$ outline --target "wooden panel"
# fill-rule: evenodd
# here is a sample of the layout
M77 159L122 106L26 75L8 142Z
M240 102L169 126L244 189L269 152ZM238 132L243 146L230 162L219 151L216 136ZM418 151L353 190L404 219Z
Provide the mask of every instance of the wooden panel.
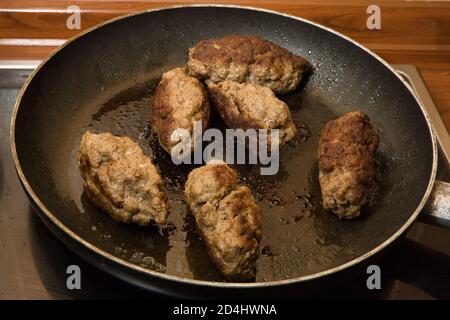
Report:
M24 46L8 45L6 46L0 46L0 60L42 60L57 47L41 46Z
M439 112L447 128L447 131L450 132L450 69L440 71L436 70L422 69L421 74L429 90Z

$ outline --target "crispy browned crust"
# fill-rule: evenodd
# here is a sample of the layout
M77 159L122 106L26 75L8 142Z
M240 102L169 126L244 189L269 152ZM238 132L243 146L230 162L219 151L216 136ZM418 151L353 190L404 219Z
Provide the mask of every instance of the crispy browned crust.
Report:
M303 74L309 67L309 63L304 59L291 53L287 50L267 40L259 38L255 36L233 35L229 35L222 38L205 40L198 43L189 50L189 55L188 66L190 74L203 79L208 79L214 82L228 80L240 82L247 82L259 84L267 86L277 93L286 93L294 90L300 82Z
M170 153L171 149L177 142L171 140L171 135L173 131L180 128L189 130L192 138L194 125L194 121L202 121L202 131L206 130L210 116L210 106L207 94L203 84L197 79L187 75L184 68L175 68L163 74L162 78L155 92L153 103L152 125L158 136L158 140L163 148Z
M375 153L379 144L379 137L372 127L368 116L362 112L358 111L348 113L337 119L327 123L321 133L319 144L318 159L319 157L319 167L321 174L321 184L323 197L333 198L334 202L326 204L326 200L323 205L336 212L344 208L341 206L353 206L354 212L350 213L343 210L342 215L348 217L353 217L359 215L359 208L366 202L367 196L373 186L375 174ZM337 188L327 188L331 185L336 183L340 186ZM329 190L335 190L333 194L329 194ZM342 179L342 184L337 180ZM332 180L328 179L332 176Z
M209 256L221 273L230 280L243 280L250 279L255 276L256 260L259 255L259 245L261 238L261 223L260 210L255 201L249 188L245 186L238 186L236 172L223 163L221 164L211 164L195 169L189 174L185 189L185 196L191 213L194 217L198 228L206 244Z
M127 137L120 137L107 133L95 134L88 131L82 135L78 157L78 164L84 183L84 187L90 200L108 213L111 217L120 222L133 223L144 226L154 222L165 225L169 211L167 199L163 189L163 182L156 167L137 144Z
M244 130L251 129L279 129L280 144L283 144L295 137L297 131L290 114L289 107L282 101L277 98L270 89L259 85L246 83L242 84L231 81L225 81L218 83L209 83L207 87L212 101L220 115L228 127L235 129L239 128Z
M234 98L228 91L223 89L223 83L213 84L215 83L210 83L207 88L210 94L211 99L216 109L227 126L231 128L240 128L244 130L252 128L255 129L260 129L264 127L256 120L252 118L251 112L241 112L242 110L237 106L241 105L241 102Z

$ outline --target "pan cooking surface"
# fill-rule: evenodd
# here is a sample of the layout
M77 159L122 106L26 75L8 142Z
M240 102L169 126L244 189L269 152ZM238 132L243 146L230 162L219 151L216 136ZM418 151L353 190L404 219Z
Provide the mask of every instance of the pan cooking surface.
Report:
M152 95L160 78L134 86L114 95L104 103L91 105L92 116L83 127L72 130L79 130L72 146L69 158L61 157L61 171L70 172L70 178L62 175L59 188L63 189L68 178L75 185L66 196L76 204L79 214L74 219L75 225L82 225L84 235L101 248L135 264L171 274L190 278L221 281L221 277L207 257L206 250L195 228L195 223L189 213L183 198L184 185L188 174L195 166L173 164L169 155L159 146L156 135L150 127ZM261 256L258 261L257 281L280 280L322 271L346 262L362 254L373 245L364 229L364 216L369 215L373 208L366 208L362 219L354 221L343 221L321 208L316 155L320 131L326 121L333 119L338 115L332 110L339 108L319 96L314 89L309 87L292 95L282 97L290 106L295 124L300 129L297 137L280 150L280 172L274 176L260 176L259 165L234 165L240 174L241 182L249 185L262 210L263 222L263 236L261 244ZM161 228L156 227L144 228L126 225L115 222L105 213L91 204L83 190L82 181L75 161L81 136L87 129L96 132L111 132L116 135L128 136L138 143L160 169L168 195L171 209L168 226ZM210 126L225 129L225 125L216 115ZM355 235L364 239L360 244L354 241Z
M185 63L188 48L200 40L230 34L251 34L271 40L310 61L315 70L300 91L281 98L287 102L300 134L280 150L280 172L275 176L259 176L259 166L236 165L241 181L250 187L262 210L263 226L262 252L258 261L256 281L278 280L313 274L342 264L363 255L392 236L409 218L421 200L431 176L433 152L427 124L417 103L401 82L383 64L355 45L309 23L265 12L232 8L194 7L150 12L114 22L87 34L63 48L34 77L22 99L16 122L16 145L18 157L27 181L40 200L65 226L96 247L132 263L165 273L186 278L223 281L210 262L183 199L183 192L186 176L195 166L171 164L170 156L160 148L150 126L152 94L163 72ZM76 163L77 150L82 133L87 129L97 132L109 131L115 135L128 135L141 146L161 171L171 208L168 225L162 228L152 227L145 228L117 223L90 203L83 191L82 182ZM324 123L351 110L362 110L368 114L379 133L381 142L378 154L381 175L378 201L366 208L361 217L353 221L343 221L321 208L316 155L319 134ZM210 127L224 127L220 120L215 119Z

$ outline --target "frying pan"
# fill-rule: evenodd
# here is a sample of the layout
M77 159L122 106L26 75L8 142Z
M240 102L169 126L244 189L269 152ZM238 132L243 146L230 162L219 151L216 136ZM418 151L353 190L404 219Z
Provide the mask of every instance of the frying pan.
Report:
M209 5L177 7L148 11L114 19L84 32L70 40L42 63L30 77L20 93L12 116L11 135L12 150L18 175L37 213L50 229L70 248L93 264L117 277L146 289L180 296L207 295L257 295L307 292L358 270L400 237L416 219L428 200L432 199L426 210L435 221L445 223L445 205L449 205L448 185L439 182L439 192L432 196L437 166L437 146L428 116L410 89L388 64L365 48L335 31L303 19L265 10L243 7ZM273 176L260 176L258 165L236 165L242 183L249 185L262 210L263 220L262 254L258 261L256 280L249 283L232 283L224 281L211 264L183 200L183 189L187 174L194 166L174 165L158 144L150 124L152 94L163 72L186 62L188 48L201 40L229 34L249 34L268 39L307 59L314 68L295 94L280 97L290 106L294 121L300 130L298 136L280 151L280 172ZM129 136L140 145L160 169L171 206L168 226L143 228L117 223L90 203L84 192L76 163L76 157L81 134L88 130ZM352 110L362 110L368 114L381 139L377 160L379 190L375 201L365 208L361 218L344 222L321 208L316 155L319 133L325 122ZM211 126L223 128L220 119L213 119Z

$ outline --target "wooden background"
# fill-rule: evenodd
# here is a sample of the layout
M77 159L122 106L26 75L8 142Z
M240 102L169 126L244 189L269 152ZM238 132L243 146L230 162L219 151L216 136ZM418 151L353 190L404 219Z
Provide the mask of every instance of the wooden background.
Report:
M397 64L413 64L417 66L426 83L448 129L450 131L450 1L368 1L280 0L254 0L252 1L221 1L221 3L236 4L266 8L299 16L309 19L332 28L347 35L373 50L390 63ZM76 1L72 0L46 1L17 0L11 1L0 0L0 59L42 59L55 48L80 30L69 30L66 26L66 21L70 14L66 9L71 5L77 5L81 9L81 31L103 21L130 12L179 4L207 3L212 1L158 1L150 0L130 1L116 0L98 1L88 0ZM378 4L381 9L381 30L367 30L366 23L368 15L366 11L369 4Z

